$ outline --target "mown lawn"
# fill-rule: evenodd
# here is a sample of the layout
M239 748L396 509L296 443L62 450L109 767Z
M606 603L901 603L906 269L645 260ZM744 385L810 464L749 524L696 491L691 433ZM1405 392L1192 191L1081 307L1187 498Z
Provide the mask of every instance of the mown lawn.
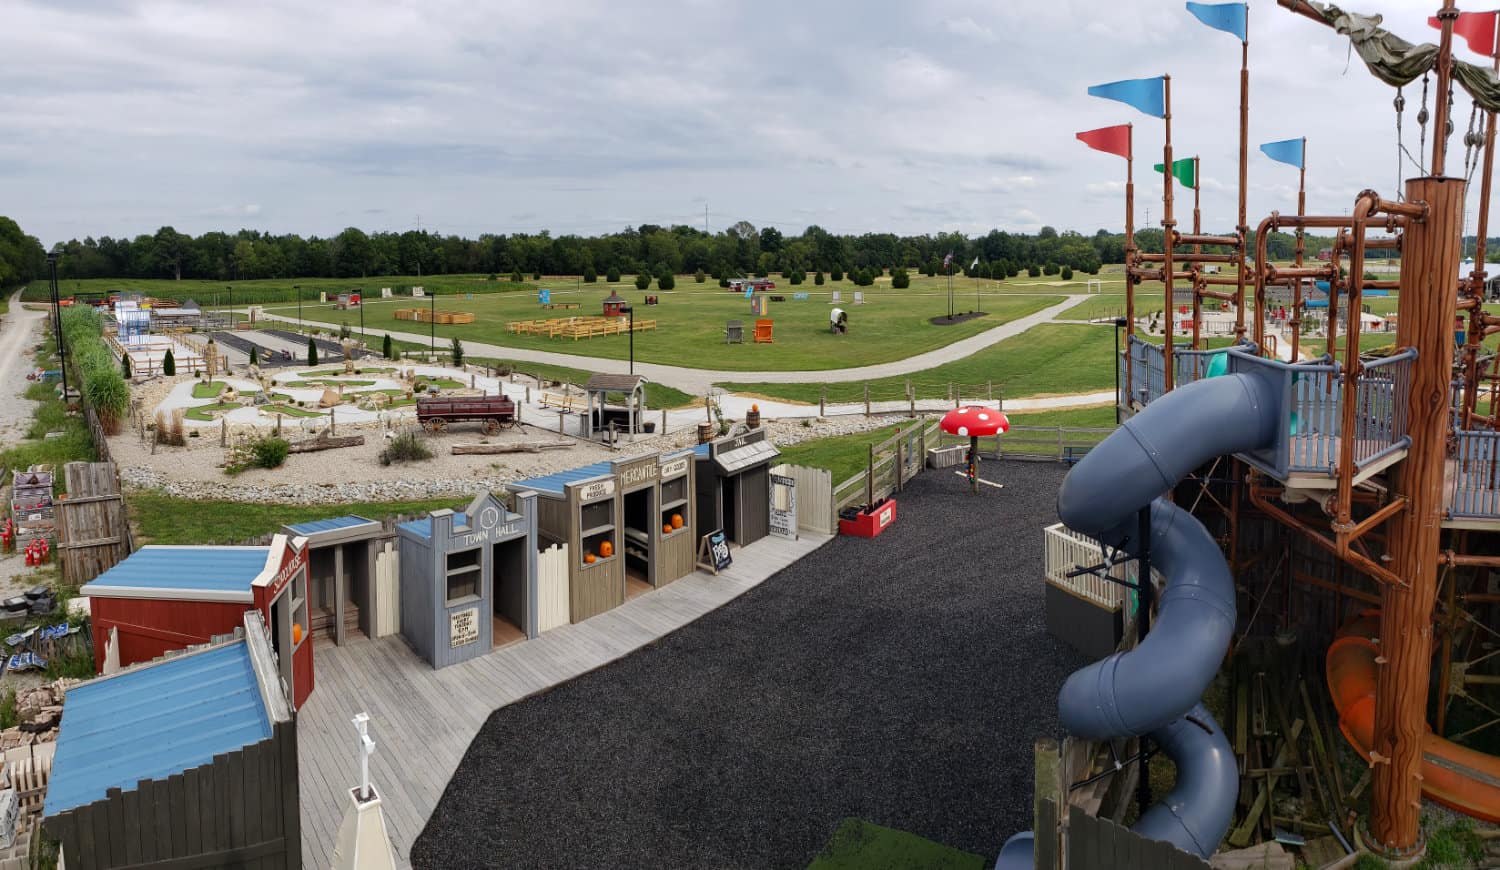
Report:
M442 508L460 509L470 500L462 497L416 501L307 505L253 504L218 500L197 500L171 497L149 489L128 492L127 499L132 522L142 544L211 544L239 543L249 538L276 531L283 525L353 514L376 520L396 515L426 512Z
M866 382L826 383L807 382L792 384L731 382L720 385L728 391L750 393L771 398L816 404L826 388L828 403L863 401L865 383L869 383L871 401L904 399L906 385L909 380L919 398L944 397L951 383L964 396L986 397L992 388L994 395L1012 398L1052 394L1072 394L1113 388L1115 374L1112 363L1115 338L1115 329L1104 326L1044 323L958 361L912 373L909 377L893 377Z

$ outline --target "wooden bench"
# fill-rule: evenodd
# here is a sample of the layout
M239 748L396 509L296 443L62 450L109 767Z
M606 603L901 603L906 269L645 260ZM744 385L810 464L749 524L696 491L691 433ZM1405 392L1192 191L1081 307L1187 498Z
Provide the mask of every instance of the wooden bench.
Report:
M576 411L582 411L586 405L586 397L580 396L543 392L541 402L543 406L571 412Z
M574 302L552 302L541 305L542 308L551 310L562 309L579 309L582 303Z

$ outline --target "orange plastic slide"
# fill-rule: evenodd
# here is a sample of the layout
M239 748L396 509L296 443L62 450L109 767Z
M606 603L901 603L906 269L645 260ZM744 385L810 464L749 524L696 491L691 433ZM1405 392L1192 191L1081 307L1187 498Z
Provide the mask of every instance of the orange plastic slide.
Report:
M1378 647L1379 612L1367 612L1359 619L1342 629L1326 655L1326 675L1343 734L1353 747L1368 761L1373 740ZM1500 757L1479 753L1428 732L1423 745L1423 792L1426 797L1460 812L1491 822L1500 822Z

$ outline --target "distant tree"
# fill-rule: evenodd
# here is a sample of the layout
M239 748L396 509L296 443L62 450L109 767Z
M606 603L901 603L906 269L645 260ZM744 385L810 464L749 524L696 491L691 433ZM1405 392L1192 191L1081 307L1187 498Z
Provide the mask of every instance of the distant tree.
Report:
M252 343L249 353L249 366L256 366L259 364L258 353L258 345Z
M929 259L925 267L924 271L927 276L932 277L936 276L942 268L940 261L934 256Z
M707 276L703 269L699 268L695 273L695 282L700 284L705 283Z
M382 354L385 359L396 359L394 345L391 337L388 333L384 335L382 345Z
M1041 269L1035 264L1032 264L1026 267L1028 276L1033 278L1040 277L1041 273Z
M1058 274L1059 268L1057 264L1049 262L1043 265L1042 273L1049 276Z
M535 281L539 281L542 279L542 275L540 269L533 270L532 279Z
M307 344L307 365L311 367L319 365L317 345L314 338L309 337Z
M514 269L510 277L511 282L516 283L520 283L524 281L523 275L519 269Z
M637 289L642 290L648 289L651 283L652 277L649 272L641 271L635 276L635 285Z
M1007 265L1006 273L1006 277L1018 277L1020 270L1019 264L1012 262Z
M726 276L722 276L718 279L718 283L721 288L725 288L729 287L729 278Z
M830 271L830 279L835 282L842 281L844 278L844 273L841 266L835 264Z
M769 268L763 264L755 269L755 277L760 278L769 278Z
M1060 275L1061 279L1064 280L1069 281L1073 279L1073 269L1067 265L1061 266Z
M451 349L452 365L455 367L462 367L464 359L464 349L459 337L456 335L452 337Z
M825 283L825 277L822 270L816 270L814 278L814 284L817 286L823 286Z
M788 273L784 273L786 278L791 285L801 285L805 279L804 273L799 270L793 270Z
M894 289L907 289L910 285L910 277L904 268L898 266L893 268L891 274L891 284Z
M121 358L122 376L127 379L131 377L131 364L129 354L123 354ZM251 364L254 365L253 352L254 347L252 344L252 357Z
M675 288L675 276L670 272L665 272L658 277L657 281L659 290L671 290Z
M175 375L176 371L175 358L172 349L168 348L162 360L162 370L163 374L170 377Z
M582 272L582 281L585 283L595 283L597 280L597 274L592 266L590 265L584 268Z
M606 280L610 283L618 283L621 279L621 274L619 269L617 266L611 265L608 269L606 275Z

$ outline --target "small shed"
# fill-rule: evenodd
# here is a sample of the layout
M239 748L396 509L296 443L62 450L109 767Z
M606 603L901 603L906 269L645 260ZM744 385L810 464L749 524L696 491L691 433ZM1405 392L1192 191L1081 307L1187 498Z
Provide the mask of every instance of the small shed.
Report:
M721 528L730 542L742 546L768 535L770 526L770 463L781 454L767 439L765 429L755 429L740 435L732 435L695 448L697 522L700 535Z
M610 317L624 316L622 309L629 304L628 300L612 292L609 296L604 299L602 303L602 310L603 316Z
M694 468L691 449L670 455L652 454L612 462L619 483L625 560L626 590L627 597L664 585L693 571L695 566L694 529L691 494Z
M568 590L571 622L576 623L619 606L625 599L625 579L622 532L621 495L612 463L605 461L564 472L507 484L507 488L519 497L529 493L536 494L537 544L541 549L556 544L563 545L568 555Z
M268 626L282 678L291 689L294 705L300 708L313 689L313 653L309 630L305 541L278 534L268 547L145 546L79 589L89 600L97 671L102 671L110 644L115 644L120 665L149 661L168 653L203 644L242 625L245 611L258 610Z
M360 632L369 637L376 637L378 598L376 591L375 571L378 547L386 534L380 522L354 515L288 525L282 530L290 536L305 538L308 551L310 629L314 635L330 635L337 644L343 645L351 632Z
M228 866L301 867L296 721L280 681L265 624L254 612L245 614L241 633L172 657L146 663L68 689L43 811L43 829L61 842L62 858L73 870L133 866L211 867Z
M587 402L586 418L588 436L592 437L595 431L607 431L612 420L619 429L622 423L626 431L633 435L640 430L640 418L645 407L644 390L645 378L640 374L593 374L585 386ZM609 407L606 401L609 394L625 394L627 404L625 408Z
M461 514L445 509L432 512L427 518L400 524L397 528L400 544L400 629L416 652L437 669L488 653L496 647L538 636L537 560L537 512L533 497L517 497L517 512L512 512L490 493L482 493Z

